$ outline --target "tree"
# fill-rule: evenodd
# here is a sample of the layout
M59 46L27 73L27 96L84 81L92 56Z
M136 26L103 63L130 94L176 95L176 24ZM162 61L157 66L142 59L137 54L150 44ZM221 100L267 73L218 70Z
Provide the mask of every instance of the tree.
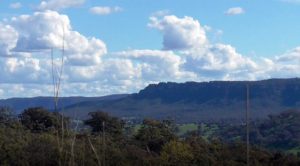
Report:
M38 134L31 134L31 136L24 147L24 151L27 153L26 160L31 165L37 165L35 166L42 165L59 165L60 158L64 157L63 156L59 151L56 140L57 139L54 135L47 133L42 133Z
M176 138L175 134L173 132L172 123L169 122L171 121L165 121L161 122L156 120L145 119L143 122L142 126L139 130L135 137L135 139L139 142L142 147L146 148L147 151L160 152L161 149L164 144Z
M0 124L6 124L10 122L12 119L13 121L13 111L8 107L0 107Z
M173 140L165 144L162 149L161 154L161 160L163 165L167 165L174 166L176 165L185 166L191 165L193 160L193 154L190 146L187 144L183 142Z
M212 153L213 147L203 138L196 135L189 135L185 140L185 142L189 144L190 147L192 147L192 153L194 157L194 159L193 164L197 165L206 166L212 165L216 165L215 157L214 154L216 153Z
M35 133L51 131L52 130L57 130L61 128L61 122L60 120L62 117L63 116L57 113L53 113L49 112L45 109L40 107L36 107L34 108L29 108L25 110L19 116L21 122L23 126ZM64 121L65 125L66 124L68 120L66 118Z
M84 122L84 124L90 126L92 129L93 134L100 134L104 132L114 137L118 137L122 135L124 124L121 120L115 117L109 116L109 114L105 112L100 111L96 112L92 112L88 114L92 117Z

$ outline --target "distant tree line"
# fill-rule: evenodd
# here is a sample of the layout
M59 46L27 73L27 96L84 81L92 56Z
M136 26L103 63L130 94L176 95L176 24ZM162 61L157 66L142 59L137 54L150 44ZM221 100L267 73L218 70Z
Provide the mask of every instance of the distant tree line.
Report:
M127 126L123 121L104 112L90 112L90 118L82 122L89 128L78 128L79 121L75 121L62 116L61 114L50 112L43 108L29 108L25 110L18 116L14 115L9 108L0 108L0 165L18 166L20 165L24 166L63 165L74 166L78 165L99 166L111 165L138 166L151 166L155 165L170 166L199 166L217 166L221 165L236 166L246 165L246 148L243 142L237 142L225 143L216 138L207 140L195 133L191 133L183 138L180 138L175 134L176 126L173 121L169 120L160 121L149 119L145 119L136 133L131 126ZM291 166L296 165L300 165L300 158L295 155L289 155L278 152L271 152L252 145L250 153L250 165ZM273 123L277 123L276 118ZM75 127L70 125L75 123Z
M268 119L252 121L250 124L250 140L251 144L257 145L274 151L279 150L284 151L288 153L292 153L300 155L300 112L296 110L288 110L284 111L277 115L269 115ZM201 131L201 125L199 128L200 135L204 136L206 133L211 132L210 129L213 126L215 129L214 133L209 136L209 138L217 137L228 143L246 140L246 135L245 124L237 125L229 125L225 123L217 123L212 125L205 131Z

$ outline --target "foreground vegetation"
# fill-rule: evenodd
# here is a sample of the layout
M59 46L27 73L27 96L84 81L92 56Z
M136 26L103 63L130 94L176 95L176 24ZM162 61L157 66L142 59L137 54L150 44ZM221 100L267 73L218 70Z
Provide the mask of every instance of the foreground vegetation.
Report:
M42 108L31 108L27 109L16 118L8 108L0 108L0 165L28 165L32 166L37 165L122 165L178 165L182 166L187 165L226 165L230 166L235 165L246 165L246 149L245 144L240 141L233 141L225 143L216 138L205 139L200 136L198 132L188 134L183 137L179 137L175 134L177 130L176 124L169 120L160 121L145 119L136 132L134 126L128 125L118 118L109 116L106 112L93 112L89 114L90 118L80 127L79 121L73 121L64 117L59 114L49 112ZM250 152L250 165L300 165L300 158L295 155L278 152L272 152L258 147L252 146Z

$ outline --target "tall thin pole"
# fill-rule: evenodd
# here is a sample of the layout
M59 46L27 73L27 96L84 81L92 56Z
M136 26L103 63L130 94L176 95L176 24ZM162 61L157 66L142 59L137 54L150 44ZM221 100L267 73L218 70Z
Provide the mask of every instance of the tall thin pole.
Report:
M106 144L105 141L105 121L101 122L104 124L102 124L103 130L103 166L105 166L105 156L106 158L105 153Z
M246 94L246 130L248 131L246 131L247 151L247 166L249 166L249 153L250 149L249 138L249 108L250 104L249 99L249 84L247 84L246 91L247 91Z

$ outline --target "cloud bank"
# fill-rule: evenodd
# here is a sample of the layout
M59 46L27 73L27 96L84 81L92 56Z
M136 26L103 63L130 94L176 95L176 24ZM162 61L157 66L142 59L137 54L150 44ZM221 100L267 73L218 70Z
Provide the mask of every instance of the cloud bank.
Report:
M62 89L62 95L67 96L73 95L96 96L117 93L129 93L137 91L151 83L155 83L163 81L174 81L178 82L193 81L226 80L254 80L275 77L293 77L298 76L300 57L300 48L293 49L273 58L254 58L239 54L235 47L224 43L212 43L207 36L208 28L192 17L178 17L174 15L152 15L149 20L148 26L152 29L159 31L162 35L162 44L161 49L138 49L122 50L118 52L109 52L104 41L94 37L88 37L73 29L70 20L67 16L51 10L46 10L27 15L21 15L0 23L0 61L2 77L0 77L0 97L5 98L15 96L29 96L52 95L51 57L50 51L54 49L54 63L59 65L62 45L65 49L65 62Z

